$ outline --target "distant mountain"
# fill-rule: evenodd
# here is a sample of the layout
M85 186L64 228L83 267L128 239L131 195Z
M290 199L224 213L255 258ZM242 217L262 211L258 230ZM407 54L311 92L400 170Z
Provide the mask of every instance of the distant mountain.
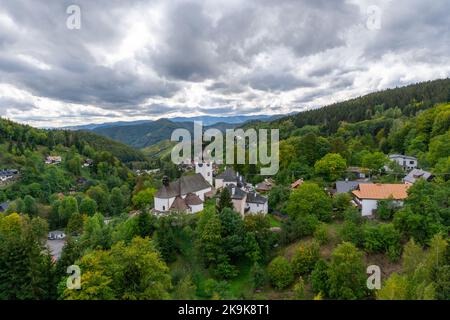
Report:
M136 125L147 124L155 122L162 120L167 120L178 123L181 122L185 122L202 121L204 126L209 126L214 125L219 123L236 124L240 124L245 122L258 120L259 121L273 121L283 117L287 115L245 115L243 116L225 116L221 117L217 116L202 116L186 117L162 118L158 120L148 120L126 121L111 122L107 123L95 124L90 124L75 126L69 126L62 128L69 130L87 130L91 131L96 129L103 128L118 127Z
M140 149L148 147L158 143L164 140L169 140L173 131L177 129L186 129L193 134L194 122L175 122L165 119L161 119L154 121L130 125L108 126L95 128L91 131L95 133L123 143L136 148ZM238 124L222 123L216 123L215 125L209 126L205 126L204 130L214 127L222 131L238 126Z
M185 117L177 117L169 120L164 118L154 121L150 120L146 120L127 122L117 122L98 124L91 124L64 128L70 130L76 130L91 131L101 135L139 149L146 148L165 140L170 140L171 135L174 130L180 128L188 129L192 134L194 121L202 121L205 130L209 128L216 128L222 131L234 128L250 121L273 121L284 116L282 115L276 115L272 116L266 115L257 115L255 116L237 116L223 117L207 116Z
M68 126L63 128L63 129L70 130L86 130L91 131L95 129L113 127L123 126L136 125L154 122L153 120L140 120L136 121L126 121L110 122L98 124L90 124L75 126Z
M204 126L210 126L219 123L237 124L241 124L245 122L254 120L265 121L273 121L286 115L244 115L242 116L225 116L221 117L217 116L205 116L183 117L178 117L169 119L173 122L180 122L201 121Z

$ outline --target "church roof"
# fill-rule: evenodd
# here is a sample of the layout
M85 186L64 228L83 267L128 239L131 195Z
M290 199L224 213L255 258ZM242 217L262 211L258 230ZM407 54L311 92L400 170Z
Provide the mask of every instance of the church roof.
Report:
M188 193L192 193L209 188L211 188L211 186L204 178L200 173L193 175L183 176L179 179L172 182L167 186L163 185L158 191L156 195L157 198L165 198L165 199L188 194Z
M184 199L179 196L177 196L173 202L170 208L170 209L184 211L189 209L189 208Z
M227 168L227 169L216 177L216 179L223 179L224 182L236 182L238 181L238 177L236 173L233 169L234 168Z
M195 205L199 205L203 203L203 202L197 195L193 193L188 193L185 199L186 204L189 206Z

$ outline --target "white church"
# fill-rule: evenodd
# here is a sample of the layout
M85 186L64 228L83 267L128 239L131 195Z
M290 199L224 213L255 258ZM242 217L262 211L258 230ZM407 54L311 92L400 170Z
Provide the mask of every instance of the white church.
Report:
M226 169L213 180L213 163L195 163L195 175L186 175L172 182L166 177L163 178L163 186L159 189L154 198L154 207L153 212L157 215L163 215L171 212L196 213L203 210L205 200L214 196L216 190L227 188L230 192L235 210L243 216L246 214L256 214L258 213L267 214L268 210L268 203L267 198L260 195L249 185L245 183L243 177L231 168ZM213 181L215 184L215 189L213 186Z
M196 213L202 211L204 207L204 203L205 199L214 195L213 186L213 172L211 163L196 163L195 168L195 174L184 176L170 183L167 177L163 177L163 186L159 189L154 198L154 214L164 214L170 212L175 212Z

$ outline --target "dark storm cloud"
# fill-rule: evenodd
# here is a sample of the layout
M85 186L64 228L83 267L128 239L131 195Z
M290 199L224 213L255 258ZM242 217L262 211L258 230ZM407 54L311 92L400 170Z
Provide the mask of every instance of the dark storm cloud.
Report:
M0 114L5 115L6 115L7 111L11 110L20 111L29 111L36 108L37 107L33 104L25 101L21 101L6 97L0 97Z
M305 88L314 86L315 84L313 81L296 77L286 71L285 73L275 74L267 72L261 72L263 73L256 72L247 79L244 78L242 81L247 84L251 87L255 89L266 91L287 91L298 88Z
M433 59L441 60L444 57L448 62L448 52L450 48L450 20L448 16L450 9L450 2L443 0L438 0L430 2L418 0L400 0L394 2L390 5L383 8L381 12L381 28L367 45L365 53L367 57L373 59L388 52L393 52L402 53L406 51L415 50L418 58L421 54L421 49L426 49L427 55L422 57L426 61Z
M0 108L4 114L7 110L24 110L28 105L34 109L33 103L18 99L6 101L15 95L2 85L10 86L34 96L65 103L96 106L96 111L74 112L68 104L66 116L91 117L156 117L179 112L220 114L273 112L279 110L282 103L271 103L274 95L289 97L286 107L291 109L314 104L315 100L334 101L336 95L346 91L349 97L391 85L398 85L450 75L450 23L448 17L450 3L445 0L426 2L418 0L373 1L381 10L381 30L370 30L366 26L368 1L336 0L253 0L224 2L196 0L134 0L130 1L110 0L89 1L85 0L3 0L0 10ZM68 30L66 26L66 8L73 4L80 5L82 14L82 30ZM130 28L130 22L140 21L151 36ZM124 40L131 35L137 36L139 49ZM199 99L190 101L191 90ZM416 74L412 74L414 66L419 68ZM179 97L186 90L187 98ZM31 120L40 118L30 114Z
M96 59L86 47L90 44L102 45L106 47L119 40L125 30L121 30L117 24L117 16L124 4L118 1L85 2L81 5L83 17L81 30L69 31L65 26L67 15L65 11L70 1L41 1L32 2L26 1L9 1L5 9L18 28L10 31L26 38L17 38L10 49L0 55L0 78L2 82L9 82L18 87L22 87L36 95L72 103L93 104L112 109L116 109L125 104L137 104L142 102L150 96L169 96L177 90L177 86L169 82L164 82L158 78L136 74L130 65L117 65L112 68L99 65ZM43 70L26 63L18 57L17 52L29 56L49 65L49 70Z

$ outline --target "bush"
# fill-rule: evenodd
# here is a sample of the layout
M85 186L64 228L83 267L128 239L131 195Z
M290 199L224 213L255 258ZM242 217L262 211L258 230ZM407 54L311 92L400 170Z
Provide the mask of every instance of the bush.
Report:
M351 196L347 193L338 193L340 194L336 194L333 198L333 207L336 211L335 212L335 217L338 218L342 218L344 217L343 212L344 214L345 210L349 208L351 204L350 202L351 200Z
M295 218L302 216L302 217L313 215L317 217L321 221L327 222L331 220L332 216L332 201L330 198L320 186L314 183L305 182L291 193L287 204L286 211L290 217Z
M300 244L293 257L292 262L294 273L300 275L304 275L310 273L313 269L315 265L319 258L319 246L317 242L312 242L307 244Z
M367 292L366 281L367 277L363 257L363 253L356 248L352 243L344 242L336 247L332 254L332 258L329 265L327 273L328 277L329 292L328 293L330 298L347 300L352 299L360 299L367 296Z
M325 295L325 296L328 295L328 289L329 291L328 282L328 266L326 262L324 260L320 259L315 265L314 269L311 274L311 282L312 290L316 293L321 293Z
M362 226L350 220L346 220L342 225L339 231L339 234L342 240L345 241L350 242L359 247L363 246L364 238Z
M301 216L294 218L290 218L283 224L282 228L283 232L282 236L285 243L289 243L298 239L308 236L312 235L316 229L319 223L319 221L317 217L313 215L309 215L305 216Z
M329 232L328 227L325 223L321 223L316 229L314 233L314 238L321 244L325 244L329 242Z
M252 268L251 273L251 277L255 288L259 288L263 287L266 283L267 277L264 269L257 263L255 263Z
M392 219L395 213L398 209L398 207L394 202L393 200L381 200L378 202L377 211L377 216L382 220L388 220Z
M271 282L274 287L278 289L283 289L293 283L294 277L292 268L290 264L286 258L280 256L271 261L268 267L268 275Z
M401 254L400 239L401 237L399 232L395 229L393 224L374 224L368 223L363 226L364 242L364 248L370 253L376 252L383 253L387 253L390 259L394 261L398 260Z
M300 277L294 286L294 291L296 299L297 299L301 300L305 298L305 285L304 281L302 277Z

